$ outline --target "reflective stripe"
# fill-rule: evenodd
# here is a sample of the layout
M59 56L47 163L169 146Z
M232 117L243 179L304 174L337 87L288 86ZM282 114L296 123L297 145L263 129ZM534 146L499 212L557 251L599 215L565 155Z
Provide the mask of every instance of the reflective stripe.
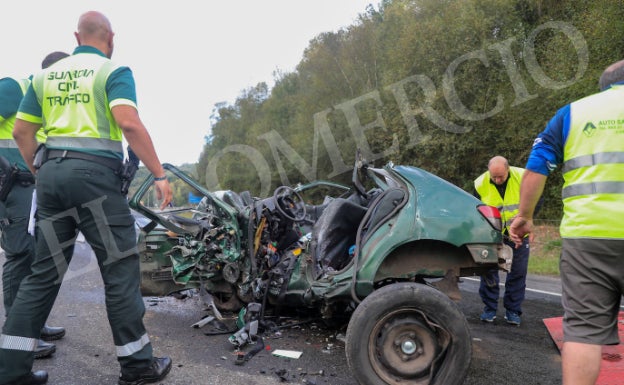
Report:
M4 349L25 351L34 352L38 345L38 339L18 336L13 336L2 334L0 337L0 349Z
M13 139L0 139L0 148L18 148L17 144L16 143Z
M132 342L122 346L116 346L117 356L120 357L126 357L138 352L143 349L146 345L150 343L149 337L146 332L139 340Z
M590 154L576 157L565 161L562 171L563 173L583 167L587 167L596 165L601 164L607 164L624 163L624 152L601 152L603 153Z
M508 211L512 211L520 209L519 208L519 204L513 204L511 205L504 205L502 208L502 210Z
M562 190L562 198L564 199L572 197L581 195L602 194L624 194L624 182L595 182L591 183L587 183L570 185L566 187Z
M122 142L108 139L83 137L58 137L54 136L47 138L46 143L47 147L73 148L77 149L100 150L104 150L118 152L123 152Z

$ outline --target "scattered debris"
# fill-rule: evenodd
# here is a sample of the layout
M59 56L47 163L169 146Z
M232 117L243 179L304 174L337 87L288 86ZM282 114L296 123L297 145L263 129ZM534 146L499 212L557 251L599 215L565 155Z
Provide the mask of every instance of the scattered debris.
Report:
M206 290L203 284L200 287L199 291L199 295L202 300L208 307L212 309L213 312L215 317L220 320L223 320L223 317L215 304L213 296Z
M191 327L196 328L200 328L213 321L216 318L213 316L206 316L197 322L192 325L191 326Z
M275 371L275 374L280 378L280 382L287 382L288 380L288 371L285 369L280 369Z
M602 359L608 361L612 361L612 362L616 361L620 361L622 358L621 354L617 353L604 353L603 351L602 355Z
M276 349L272 354L275 356L288 358L299 359L303 353L300 351L284 350L280 349Z
M152 303L165 302L165 299L156 297L153 297L146 300L147 302Z

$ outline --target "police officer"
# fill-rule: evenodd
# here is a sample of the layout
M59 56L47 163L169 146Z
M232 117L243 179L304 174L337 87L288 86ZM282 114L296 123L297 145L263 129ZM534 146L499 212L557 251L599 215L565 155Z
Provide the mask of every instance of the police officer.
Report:
M525 235L533 233L533 217L538 195L542 193L548 176L556 167L561 166L564 182L562 192L563 216L560 226L562 245L560 272L562 285L563 323L562 376L564 385L594 384L600 372L602 357L602 345L615 345L619 344L618 321L621 299L624 294L624 227L621 222L624 215L624 86L624 59L606 67L599 80L600 92L573 102L559 109L535 140L523 176L519 213L510 230L511 238L519 245Z
M503 301L506 322L513 325L520 325L522 310L521 306L525 296L526 280L530 250L529 239L525 237L519 247L515 247L514 243L508 239L508 229L517 214L520 196L520 185L524 169L517 167L510 166L506 158L499 156L495 156L488 162L488 171L482 174L474 181L475 195L485 203L499 209L503 223L503 233L506 243L513 248L513 257L511 269L506 277ZM480 318L483 322L493 322L496 318L499 296L499 273L496 268L481 276L479 293L485 306Z
M36 75L20 107L14 129L14 137L24 159L32 160L38 146L34 135L43 124L46 131L46 149L37 152L36 194L37 198L36 256L31 275L24 279L0 337L0 384L45 384L48 380L46 371L32 372L34 343L57 295L67 266L71 260L76 236L79 230L95 252L105 287L106 307L120 369L119 385L141 384L159 381L165 377L171 368L171 358L154 358L150 341L143 323L145 308L139 289L139 260L133 219L126 199L121 193L122 182L118 175L123 155L122 132L135 153L154 176L155 186L164 209L171 201L172 192L149 135L138 114L136 107L135 86L131 70L110 60L113 50L113 34L109 20L100 12L90 11L80 16L76 35L78 46L72 55ZM32 308L38 311L33 318Z
M2 277L4 305L5 312L8 314L16 295L21 281L31 273L30 266L34 259L34 237L27 232L31 203L31 198L34 187L34 178L20 154L12 135L16 112L23 97L31 81L31 77L18 80L10 78L0 79L0 157L2 165L0 172L4 176L0 186L0 227L1 231L0 244L5 254ZM55 352L56 348L54 344L45 342L59 339L65 335L65 329L60 327L52 327L45 325L41 331L41 337L38 341L34 356L38 358L48 357ZM43 59L41 68L45 69L55 62L70 55L63 52L52 52Z

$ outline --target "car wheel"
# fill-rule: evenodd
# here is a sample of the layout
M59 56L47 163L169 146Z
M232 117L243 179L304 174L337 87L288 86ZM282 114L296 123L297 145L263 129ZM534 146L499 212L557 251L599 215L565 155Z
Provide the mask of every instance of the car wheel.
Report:
M214 301L214 303L218 310L223 311L238 311L245 306L240 300L236 294L235 288L230 284L225 282L221 282L214 287L210 292Z
M443 293L426 285L414 283L396 283L381 288L373 292L360 303L354 312L348 326L346 338L346 353L348 364L353 374L361 385L379 385L386 384L399 385L414 384L445 385L462 384L466 376L471 360L471 342L467 321L456 305Z

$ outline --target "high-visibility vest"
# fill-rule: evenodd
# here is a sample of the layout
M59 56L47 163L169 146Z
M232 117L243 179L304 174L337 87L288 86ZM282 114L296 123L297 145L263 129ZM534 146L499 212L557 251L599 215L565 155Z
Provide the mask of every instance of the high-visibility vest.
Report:
M481 175L473 182L476 190L485 204L496 207L500 212L503 225L503 231L508 230L513 218L519 213L520 193L520 187L522 176L524 172L523 168L510 166L509 171L509 176L507 182L504 198L502 198L496 187L490 180L490 172L487 171Z
M29 170L20 153L17 145L13 137L13 130L16 118L16 114L13 114L0 122L0 155L4 156L10 164L17 164L18 167L23 170ZM15 80L19 85L21 92L20 98L23 97L31 83L30 79L26 78L26 79ZM41 142L45 141L45 135L43 134L43 130L37 130L36 141Z
M83 150L101 150L122 153L122 132L112 116L105 90L107 80L110 74L119 67L109 59L100 55L88 53L82 53L70 56L41 72L33 80L33 87L43 111L43 126L47 137L45 142L48 147Z
M12 133L16 117L16 115L14 114L10 116L5 118L0 124L0 148L18 148L14 140ZM22 94L22 98L26 92L30 83L30 79L23 79L19 80L14 80L19 84Z
M624 86L616 85L600 93L579 100L570 104L570 128L564 147L564 162L562 170L564 181L562 196L564 207L564 213L560 228L561 236L565 238L593 238L624 239L624 105Z

